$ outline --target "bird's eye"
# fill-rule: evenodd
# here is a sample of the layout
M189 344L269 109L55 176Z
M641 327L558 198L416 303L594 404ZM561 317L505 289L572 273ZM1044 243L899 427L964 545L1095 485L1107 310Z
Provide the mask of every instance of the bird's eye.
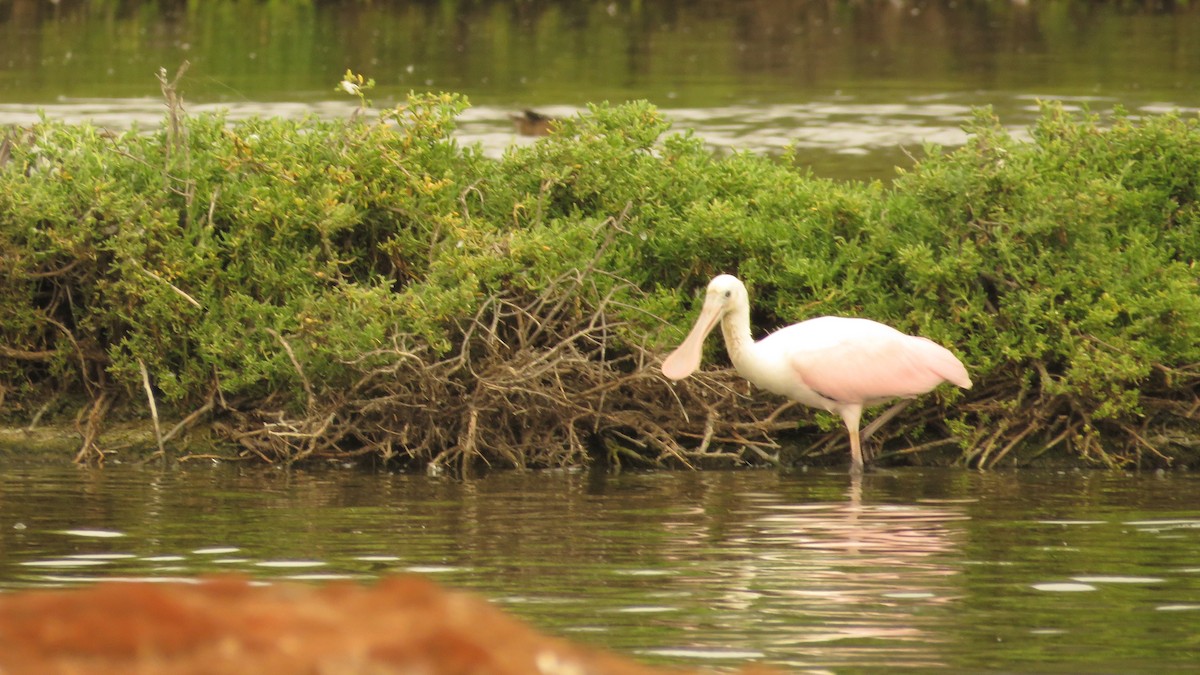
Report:
M726 292L725 290L724 297L727 298L727 299L731 297L731 292L732 291L728 290Z

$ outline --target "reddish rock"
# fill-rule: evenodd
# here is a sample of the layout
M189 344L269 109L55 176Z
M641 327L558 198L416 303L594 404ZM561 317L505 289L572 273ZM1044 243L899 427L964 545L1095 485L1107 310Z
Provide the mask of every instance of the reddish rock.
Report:
M36 590L0 594L0 674L158 675L272 673L327 675L634 675L672 672L540 634L477 596L444 590L421 577L391 577L371 587L346 582L317 586L290 584L257 585L242 577L208 578L197 584L174 583L112 582L71 590Z

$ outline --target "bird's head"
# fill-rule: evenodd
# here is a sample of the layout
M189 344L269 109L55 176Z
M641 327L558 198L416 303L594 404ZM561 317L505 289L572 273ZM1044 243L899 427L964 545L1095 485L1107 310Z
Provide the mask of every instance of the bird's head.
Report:
M702 346L705 339L726 314L733 310L748 311L748 294L743 282L731 275L723 274L714 278L707 287L704 305L691 331L683 343L664 360L662 367L663 374L673 380L679 380L688 376L699 367L702 353Z
M748 306L748 293L744 284L736 277L726 274L722 274L712 279L707 288L703 313L707 313L710 307L719 308L717 320L731 309L737 306Z

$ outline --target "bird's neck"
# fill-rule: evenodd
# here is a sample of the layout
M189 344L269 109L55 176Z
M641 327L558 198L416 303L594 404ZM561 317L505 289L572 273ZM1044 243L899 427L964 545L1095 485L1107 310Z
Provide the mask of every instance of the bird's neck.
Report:
M740 372L744 371L744 364L751 358L754 342L751 332L748 308L735 308L726 314L722 319L722 331L727 352L734 365Z

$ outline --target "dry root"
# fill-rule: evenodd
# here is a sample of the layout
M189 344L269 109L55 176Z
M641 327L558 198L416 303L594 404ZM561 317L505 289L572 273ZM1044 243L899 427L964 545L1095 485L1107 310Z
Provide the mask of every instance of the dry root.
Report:
M1136 426L1128 422L1094 418L1088 405L1071 394L1047 392L1051 376L1045 367L1036 367L1042 377L1015 393L1009 388L984 391L964 406L966 414L987 422L976 424L976 432L962 458L963 464L989 470L1003 464L1024 465L1034 461L1053 450L1066 448L1065 453L1095 465L1116 469L1173 465L1177 458L1194 454L1196 433L1200 423L1200 370L1194 367L1171 370L1168 375L1191 382L1192 398L1171 397L1167 386L1149 382L1142 391L1140 402L1143 412Z
M357 383L336 392L308 380L285 335L274 336L291 360L306 396L305 410L289 412L269 401L249 401L242 410L224 400L216 384L204 404L160 438L160 447L196 423L216 417L213 429L240 448L240 457L271 462L371 456L396 463L464 471L474 466L535 467L577 465L600 461L615 465L684 466L779 462L778 434L796 429L790 405L768 396L751 396L749 386L730 370L706 371L674 384L660 374L660 355L630 336L650 332L622 322L628 306L622 302L639 290L592 267L565 275L536 292L513 291L491 297L461 329L457 351L437 362L397 344L345 365L361 369ZM1104 467L1171 465L1174 457L1196 455L1200 407L1200 365L1163 374L1164 384L1143 390L1140 424L1092 419L1084 402L1033 383L1014 393L1015 378L998 378L955 406L956 413L974 432L965 442L953 437L938 406L914 407L882 428L871 442L889 457L918 461L926 453L982 469L1028 463L1054 449ZM92 402L76 419L83 443L76 461L102 461L105 455L97 443L98 433L114 401L97 360L91 381ZM839 426L800 453L807 459L844 454L846 434ZM1177 396L1179 381L1191 382L1191 398Z
M643 345L629 346L627 326L616 318L617 296L637 291L623 281L597 286L594 269L567 274L536 294L493 296L464 328L461 345L451 357L431 364L397 346L369 359L385 356L390 365L364 373L356 385L333 401L312 395L303 416L257 412L234 414L231 423L221 427L226 436L240 445L244 455L272 462L375 455L384 459L462 470L474 465L524 467L586 464L598 456L618 466L624 459L656 466L696 466L701 464L772 460L772 433L777 427L774 404L751 400L735 388L739 382L731 372L718 372L673 385L659 373L660 358Z

